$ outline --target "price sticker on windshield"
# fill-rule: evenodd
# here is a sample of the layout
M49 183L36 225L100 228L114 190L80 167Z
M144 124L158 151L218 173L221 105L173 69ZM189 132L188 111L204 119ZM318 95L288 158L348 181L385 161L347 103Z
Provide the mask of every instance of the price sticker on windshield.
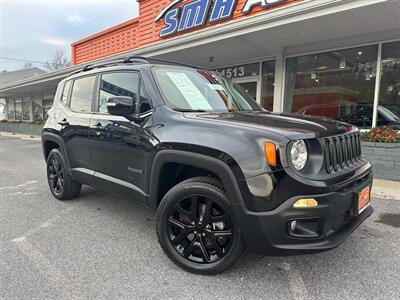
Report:
M192 109L198 109L211 110L212 108L207 100L196 86L188 76L188 75L182 72L166 72L168 76L178 89L184 97L186 101Z

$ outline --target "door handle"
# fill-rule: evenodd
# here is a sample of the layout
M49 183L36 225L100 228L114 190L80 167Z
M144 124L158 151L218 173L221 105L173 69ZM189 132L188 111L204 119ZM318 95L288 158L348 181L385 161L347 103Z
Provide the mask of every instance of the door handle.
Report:
M105 131L105 128L100 122L98 123L92 127L92 128L96 134L96 135L100 135L101 133L101 132Z
M57 123L60 125L64 127L65 126L67 126L71 124L65 119Z
M100 131L105 130L105 129L104 125L103 127L101 123L97 123L94 128L96 130Z

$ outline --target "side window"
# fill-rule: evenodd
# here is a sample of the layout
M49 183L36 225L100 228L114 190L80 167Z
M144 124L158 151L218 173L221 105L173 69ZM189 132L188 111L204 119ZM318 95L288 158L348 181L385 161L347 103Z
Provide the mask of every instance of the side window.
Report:
M86 77L74 80L72 91L70 107L72 111L81 112L90 112L91 110L95 80L95 76L89 76L91 77Z
M107 109L106 104L108 97L113 96L125 96L132 97L137 106L137 98L140 78L138 73L130 72L117 72L113 73L107 73L102 75L101 78L99 98L99 113L107 113Z
M68 98L69 93L72 81L67 81L64 85L63 94L62 92L61 101L62 103L67 104Z
M138 109L139 114L144 113L152 109L149 101L146 89L144 85L143 80L141 80L140 85L140 99Z

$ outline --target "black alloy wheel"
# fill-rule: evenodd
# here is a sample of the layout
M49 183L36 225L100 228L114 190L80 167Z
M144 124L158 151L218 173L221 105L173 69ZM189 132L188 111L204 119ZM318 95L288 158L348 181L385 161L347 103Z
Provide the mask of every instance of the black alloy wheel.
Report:
M223 258L229 250L232 244L233 236L232 222L230 216L212 199L204 195L193 195L188 198L183 199L174 205L169 212L168 221L168 234L170 241L178 253L189 260L198 263L208 263L215 262Z
M61 194L63 192L64 188L64 171L60 160L57 156L53 156L49 161L48 168L48 174L50 183L50 187L53 193L57 194Z
M165 195L158 208L157 217L157 233L160 244L167 256L176 264L187 271L198 274L216 274L224 271L234 264L243 252L243 244L238 224L234 221L229 200L227 199L221 183L214 178L206 177L196 177L184 181L176 185Z

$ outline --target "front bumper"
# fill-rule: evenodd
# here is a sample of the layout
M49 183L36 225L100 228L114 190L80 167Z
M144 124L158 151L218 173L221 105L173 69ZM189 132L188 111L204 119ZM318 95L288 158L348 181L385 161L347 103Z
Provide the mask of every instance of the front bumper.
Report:
M358 193L368 186L372 187L372 173L369 174L355 181L336 191L315 195L304 195L292 197L276 208L270 211L264 212L253 212L246 209L237 209L238 215L241 224L242 235L250 251L257 254L280 255L290 255L312 253L324 251L332 249L338 246L363 222L372 214L373 210L371 206L358 215ZM298 220L312 224L313 232L315 231L317 235L310 237L298 236L294 236L289 224L294 220ZM294 208L293 205L297 200L302 198L316 198L319 204L317 208Z

